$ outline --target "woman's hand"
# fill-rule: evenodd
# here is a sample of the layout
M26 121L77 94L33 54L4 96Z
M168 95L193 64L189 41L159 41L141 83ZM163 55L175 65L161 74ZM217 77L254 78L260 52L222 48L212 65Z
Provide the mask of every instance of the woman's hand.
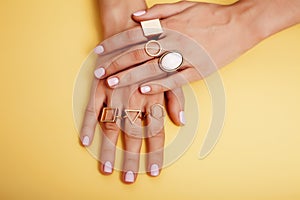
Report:
M92 142L95 130L99 119L102 130L102 140L100 156L100 161L101 165L100 170L103 174L110 174L113 172L115 157L116 146L120 130L124 136L124 147L123 174L122 178L125 183L133 183L136 179L139 169L139 154L143 138L145 138L147 147L147 171L150 176L158 176L163 165L164 137L164 95L163 93L156 95L147 96L141 95L138 91L138 85L134 85L117 89L110 89L103 80L94 79L93 85L89 102L85 114L80 136L81 140L85 146L89 146ZM172 108L176 114L182 109L177 102ZM177 98L183 98L181 90L177 90ZM145 129L145 135L143 135L143 129Z
M100 6L100 14L102 26L103 34L103 38L107 38L118 33L134 27L138 25L137 24L136 22L132 20L132 13L137 11L139 10L143 10L147 9L147 6L145 0L135 0L134 2L131 0L99 0Z
M100 5L100 9L101 19L103 30L103 35L104 39L108 38L111 36L123 31L128 30L135 27L140 27L136 22L132 20L132 13L144 13L143 10L146 10L147 6L145 0L137 0L133 2L132 0L99 0ZM178 126L183 125L187 122L185 121L184 108L184 96L180 94L180 98L176 97L178 93L182 94L183 92L181 88L174 88L174 90L167 91L165 94L166 100L166 107L170 118L174 124ZM183 109L179 112L175 109L171 108L175 106L177 107L179 106ZM133 82L133 80L128 80L128 85L134 84L138 81ZM96 53L102 52L102 48L100 45L100 49L95 49ZM104 63L99 62L100 65ZM113 83L115 79L112 79ZM121 69L116 69L117 71ZM131 36L134 37L134 35Z
M108 87L105 82L95 79L92 85L89 102L86 108L85 116L80 134L80 138L84 146L90 146L93 140L95 129L98 123L99 117L105 116L104 107L111 108L115 111L118 109L118 117L115 122L101 122L102 134L103 132L100 156L100 171L104 174L110 174L113 172L116 146L120 130L124 135L125 152L123 164L123 181L130 184L136 180L139 164L139 153L142 140L145 137L147 147L147 172L152 176L158 176L163 165L164 130L163 117L154 118L152 112L162 112L160 105L164 106L165 102L170 119L177 125L184 125L185 121L183 112L184 108L184 97L181 88L166 93L166 95L160 94L146 98L138 92L138 85L134 85L114 90ZM145 9L147 4L142 0L138 0L134 2L125 0L121 1L117 0L100 0L103 31L104 39L126 29L136 26L136 23L131 18L131 13L141 9ZM104 57L99 57L98 63L102 63L106 59L110 59L117 54L112 54ZM142 115L136 112L124 112L126 109L140 110L147 115ZM144 127L147 136L142 136ZM146 126L142 126L142 121L144 121ZM107 114L112 114L110 109Z
M189 2L185 1L173 4L167 4L157 5L150 9L142 16L132 16L137 21L142 21L160 17L162 25L166 30L171 29L182 33L182 37L177 37L169 31L165 31L165 37L162 37L158 40L166 51L171 50L177 50L182 53L187 62L183 66L181 71L171 75L159 70L158 63L143 50L143 45L138 45L142 42L146 42L146 38L142 35L142 31L138 28L132 29L130 34L122 34L111 38L102 43L105 53L131 45L136 44L136 49L124 55L120 56L112 62L102 65L98 70L105 70L104 76L98 78L118 79L118 84L110 85L115 88L124 86L134 82L128 82L128 77L139 77L133 80L139 81L157 77L166 76L157 80L142 84L140 89L142 93L152 94L162 92L205 77L214 72L220 67L224 66L235 59L267 37L283 29L293 25L299 23L300 19L300 0L293 0L288 3L282 0L271 1L247 0L243 0L232 5L224 6L212 4ZM195 52L196 48L192 46L192 42L188 42L187 37L201 45L205 50L199 53ZM206 66L209 58L211 58L217 67ZM148 61L150 62L134 68L130 67ZM151 69L155 69L152 73L148 73ZM124 70L117 74L116 72Z

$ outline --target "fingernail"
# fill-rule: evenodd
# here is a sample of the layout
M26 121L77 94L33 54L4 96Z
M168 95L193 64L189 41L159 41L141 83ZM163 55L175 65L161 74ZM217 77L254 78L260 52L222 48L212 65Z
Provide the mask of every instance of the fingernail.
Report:
M155 177L159 175L159 166L157 164L153 164L151 167L150 172L151 176L154 176Z
M134 13L133 14L133 15L139 17L137 16L141 16L147 13L146 12L145 10L140 10L142 11L138 11Z
M109 86L111 87L117 85L119 83L119 79L117 78L109 78L111 79L107 79L109 80L107 81Z
M90 141L89 137L87 136L85 136L82 141L82 143L84 146L88 146Z
M147 93L151 91L151 87L147 86L143 86L142 88L141 86L141 91L143 94Z
M104 68L100 68L94 71L94 75L99 79L104 75L105 75L105 69Z
M125 182L132 183L134 182L134 173L132 171L128 171L125 176Z
M100 45L98 46L94 49L94 52L97 54L102 54L104 51L104 47L101 45Z
M105 161L104 168L104 172L108 173L112 173L112 166L111 162L107 161L106 163Z
M183 125L187 124L186 123L186 121L184 111L181 111L179 114L180 121L182 124Z

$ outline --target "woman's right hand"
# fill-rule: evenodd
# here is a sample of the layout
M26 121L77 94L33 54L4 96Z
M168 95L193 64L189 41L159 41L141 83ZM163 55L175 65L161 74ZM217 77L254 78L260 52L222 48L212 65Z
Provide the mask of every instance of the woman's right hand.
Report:
M121 87L132 84L136 81L147 80L152 80L140 86L141 92L145 94L154 94L169 90L173 88L179 87L187 83L204 78L215 71L220 67L224 66L232 61L254 46L265 38L281 30L299 22L299 11L300 5L299 0L293 0L289 3L279 0L277 1L243 0L232 5L224 6L212 4L183 1L178 3L157 5L147 11L147 13L141 16L132 16L137 21L149 20L155 18L160 18L162 25L165 30L164 36L158 40L166 51L173 50L177 50L181 52L186 61L180 71L174 74L167 74L159 69L157 60L155 60L144 51L144 44L148 39L144 37L140 28L136 28L116 36L112 37L101 44L104 48L104 53L120 49L126 46L135 45L132 51L120 56L116 59L100 66L96 71L100 70L105 71L104 75L96 78L119 79L118 84L110 86L114 88ZM173 30L183 33L180 35L173 32L167 30ZM135 77L135 79L128 79L128 77Z

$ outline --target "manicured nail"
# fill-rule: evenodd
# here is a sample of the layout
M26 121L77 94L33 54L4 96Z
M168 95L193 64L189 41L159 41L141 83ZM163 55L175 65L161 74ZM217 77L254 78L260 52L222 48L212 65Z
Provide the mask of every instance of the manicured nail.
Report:
M107 161L106 163L105 161L104 168L104 172L108 173L112 173L112 166L111 162Z
M85 136L82 141L82 143L84 146L88 146L90 141L89 137L87 136Z
M104 47L101 45L100 45L98 46L94 49L94 52L97 54L102 54L104 51Z
M100 68L94 71L94 75L99 79L104 75L105 75L105 69L104 68Z
M147 86L143 86L142 88L141 86L141 91L143 94L147 93L151 91L151 87Z
M119 83L119 79L114 77L114 78L107 79L109 80L107 81L109 86L111 87L117 85Z
M150 172L151 176L154 176L155 177L159 175L159 166L157 164L153 164L151 167Z
M181 111L179 114L180 121L182 124L183 125L187 124L186 123L186 121L184 111Z
M146 12L145 10L140 10L142 11L138 11L134 13L133 14L133 15L139 17L137 16L141 16L147 13Z
M133 183L134 181L134 173L131 171L127 171L129 172L126 172L125 178L125 182L129 183Z

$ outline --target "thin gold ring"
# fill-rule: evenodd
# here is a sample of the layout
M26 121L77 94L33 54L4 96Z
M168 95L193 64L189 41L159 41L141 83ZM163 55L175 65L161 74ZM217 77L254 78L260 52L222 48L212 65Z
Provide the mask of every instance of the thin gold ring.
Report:
M145 45L145 50L147 54L148 55L152 57L157 57L161 55L162 51L162 47L160 43L158 41L154 40L152 40L148 41ZM159 46L159 51L158 49L157 53L152 53L148 50L151 49L149 46L152 42L153 43Z

